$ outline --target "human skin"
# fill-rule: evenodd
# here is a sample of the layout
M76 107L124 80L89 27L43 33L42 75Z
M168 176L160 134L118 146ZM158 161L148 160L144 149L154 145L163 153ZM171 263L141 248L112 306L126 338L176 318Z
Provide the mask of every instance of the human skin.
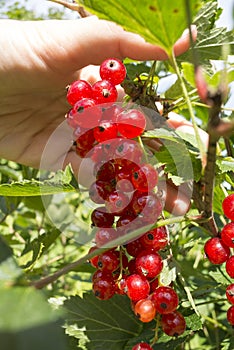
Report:
M167 59L167 55L161 48L145 42L140 36L125 31L114 23L101 20L94 16L78 20L26 21L0 20L0 44L1 48L0 65L0 106L0 157L36 168L45 168L49 170L57 170L69 164L73 167L75 174L79 173L81 159L77 155L72 144L71 131L64 121L64 117L69 108L66 98L66 86L73 81L80 78L93 82L96 78L93 65L98 66L105 58L114 57L122 59L126 57L138 60L162 60ZM175 44L174 49L175 55L180 55L189 48L189 36L187 31ZM84 182L90 177L88 166L83 175L79 174L80 183ZM57 137L49 152L44 153L54 135ZM178 201L177 190L168 188L174 193L169 197ZM185 203L182 212L186 211L189 204L186 197L181 199ZM193 29L194 38L197 30Z

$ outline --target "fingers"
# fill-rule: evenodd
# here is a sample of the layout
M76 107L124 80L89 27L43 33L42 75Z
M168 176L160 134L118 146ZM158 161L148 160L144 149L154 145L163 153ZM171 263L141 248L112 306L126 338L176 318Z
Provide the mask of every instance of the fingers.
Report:
M112 57L117 57L121 59L128 57L137 60L162 60L167 59L166 53L159 47L148 43L139 35L125 31L119 26L114 23L99 19L93 15L84 19L64 21L42 21L37 24L38 30L45 43L47 46L45 52L41 52L45 59L49 60L50 54L54 58L57 53L60 59L56 64L61 63L61 58L64 63L64 69L68 69L72 71L82 68L90 64L99 65L105 58ZM189 34L187 30L175 45L175 54L177 55L182 53L189 48ZM196 37L195 29L193 28L194 37ZM48 47L48 40L50 45Z

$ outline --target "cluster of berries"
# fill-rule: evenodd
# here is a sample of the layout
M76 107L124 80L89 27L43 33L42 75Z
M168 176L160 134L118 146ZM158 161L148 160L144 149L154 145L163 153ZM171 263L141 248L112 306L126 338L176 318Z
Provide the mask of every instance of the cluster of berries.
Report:
M212 263L219 265L225 263L226 273L232 278L234 278L234 256L231 252L231 249L234 248L234 193L225 198L222 204L223 211L225 216L232 221L225 225L221 231L219 236L210 238L206 243L204 247L205 254ZM234 327L234 282L226 288L226 295L228 300L232 305L227 312L227 319L230 324Z
M67 100L73 106L66 116L68 124L74 129L74 137L77 154L81 157L90 157L94 163L94 172L95 180L89 188L89 197L97 206L91 213L92 226L96 228L95 243L90 252L108 245L108 249L101 254L93 257L89 262L97 269L92 277L93 285L93 291L96 297L102 300L110 299L114 294L125 294L130 298L133 311L142 322L151 322L157 314L161 316L161 326L163 331L170 336L176 336L183 333L186 326L184 317L177 310L179 302L178 295L172 287L160 285L159 276L163 268L163 261L159 251L168 245L168 235L166 227L152 228L133 240L127 239L128 233L148 225L153 226L162 212L162 203L157 193L158 173L153 164L149 163L146 153L138 139L146 129L147 119L141 108L128 104L124 106L116 103L118 94L115 87L125 79L126 69L122 62L116 59L107 59L100 65L100 75L101 79L92 86L84 80L77 80L68 87ZM124 244L120 246L110 246L110 242L121 236L127 236ZM133 350L153 349L148 343L139 343L134 346Z

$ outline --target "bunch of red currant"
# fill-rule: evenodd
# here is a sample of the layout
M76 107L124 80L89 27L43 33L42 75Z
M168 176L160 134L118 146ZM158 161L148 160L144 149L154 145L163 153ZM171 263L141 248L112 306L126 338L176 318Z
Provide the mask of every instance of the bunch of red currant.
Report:
M147 118L141 107L130 104L116 104L118 93L115 87L125 79L126 71L124 64L116 59L107 59L100 65L100 75L101 79L92 86L87 81L79 80L74 82L68 87L67 100L73 106L66 116L68 124L74 129L74 136L77 154L81 157L90 157L95 164L94 169L95 180L89 188L89 197L97 206L91 213L92 226L96 228L95 239L95 245L89 250L92 252L101 247L110 246L110 242L121 236L125 237L130 232L148 225L153 226L162 212L162 202L157 193L158 172L153 164L149 162L150 153L143 146L140 137L146 128ZM93 276L93 291L96 297L102 300L107 300L115 294L125 294L130 298L133 311L142 322L150 322L158 315L161 319L161 326L163 331L170 336L176 336L183 333L186 326L184 317L177 310L179 300L176 291L170 286L159 285L159 276L163 268L163 260L159 252L168 245L168 233L166 227L151 228L151 229L133 240L126 239L124 244L120 246L115 246L92 258L89 262L97 269ZM152 349L150 345L145 343L138 343L132 350Z
M221 264L226 263L225 267L228 275L232 278L234 278L234 256L231 252L231 249L234 248L234 194L231 194L225 198L222 204L223 211L225 216L232 221L225 225L221 231L219 236L211 238L207 241L204 247L205 253L209 260L214 264ZM226 288L226 295L228 300L232 305L227 312L227 319L230 324L234 327L234 282Z

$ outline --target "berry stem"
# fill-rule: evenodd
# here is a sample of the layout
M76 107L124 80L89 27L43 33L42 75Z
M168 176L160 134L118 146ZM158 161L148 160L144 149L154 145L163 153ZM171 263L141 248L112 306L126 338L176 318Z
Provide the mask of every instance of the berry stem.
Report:
M86 17L91 16L91 13L90 13L84 9L84 7L74 3L70 3L66 1L62 0L49 0L51 1L58 4L62 5L67 8L73 11L79 12L78 13L82 18Z
M158 333L160 325L160 321L161 315L158 313L157 312L156 323L154 337L151 343L149 344L152 346L153 348L153 346L158 340Z

